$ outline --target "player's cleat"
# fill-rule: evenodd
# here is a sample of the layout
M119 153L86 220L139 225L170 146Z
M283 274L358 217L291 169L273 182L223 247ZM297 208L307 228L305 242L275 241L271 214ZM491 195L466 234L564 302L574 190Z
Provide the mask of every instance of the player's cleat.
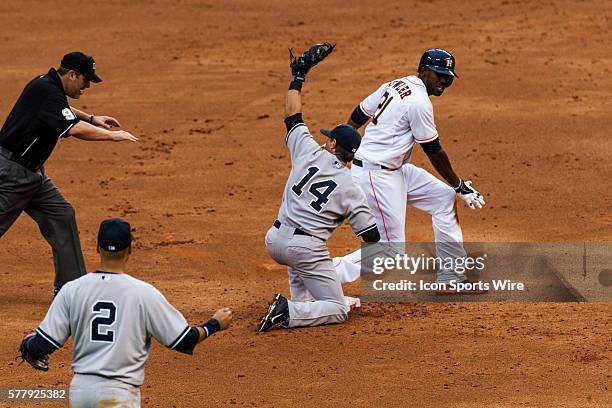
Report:
M486 294L488 291L484 286L483 288L482 282L473 282L469 280L464 280L466 281L455 283L454 285L450 285L450 283L447 283L445 288L438 288L435 293L439 295L455 295L457 294L472 295Z
M359 298L356 297L344 296L345 303L346 303L349 309L349 311L351 311L362 306Z
M281 325L287 327L289 320L289 311L287 299L279 293L275 295L275 296L273 301L269 305L266 313L261 320L260 326L258 330L260 332L264 332L274 327Z

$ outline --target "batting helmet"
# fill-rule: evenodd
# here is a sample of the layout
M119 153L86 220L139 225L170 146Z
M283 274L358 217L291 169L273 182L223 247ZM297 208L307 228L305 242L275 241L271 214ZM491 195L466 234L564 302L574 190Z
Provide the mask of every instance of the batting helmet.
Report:
M443 49L436 48L434 49L430 49L424 52L420 60L418 70L420 71L422 67L426 67L439 74L457 77L459 76L455 72L455 58L451 53Z

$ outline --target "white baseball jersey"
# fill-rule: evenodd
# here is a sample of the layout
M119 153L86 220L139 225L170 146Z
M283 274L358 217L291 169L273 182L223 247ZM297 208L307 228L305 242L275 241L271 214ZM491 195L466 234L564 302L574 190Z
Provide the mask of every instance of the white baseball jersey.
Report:
M190 327L181 313L171 305L159 291L151 285L128 275L96 271L83 276L64 285L57 295L43 321L36 332L59 349L71 334L73 338L73 352L72 367L74 372L80 374L91 374L114 379L139 387L144 379L144 370L150 347L150 340L153 336L161 343L171 348L175 347L189 331Z
M349 169L340 163L335 156L316 143L305 124L297 123L288 132L286 142L291 155L292 169L285 187L282 204L279 211L278 218L281 223L300 229L320 239L327 240L335 229L346 219L357 236L375 227L375 220L369 208L363 190L353 182Z
M404 251L407 205L431 214L437 256L444 258L459 258L465 256L462 233L455 212L456 193L454 189L425 170L408 163L415 143L425 143L435 140L438 136L433 115L433 108L423 81L416 76L407 76L384 84L361 102L360 109L371 118L356 156L360 160L387 167L393 171L379 168L352 166L352 176L365 193L376 218L382 241L401 243L393 248ZM344 257L334 259L335 270L343 283L354 281L360 276L362 251L358 250ZM466 277L458 272L442 268L437 272L437 282L447 282L454 279L462 282Z
M366 129L359 149L356 154L357 159L384 166L393 169L399 168L410 160L412 149L415 143L425 143L436 139L438 135L434 121L433 108L425 86L421 79L416 76L407 76L384 84L360 103L360 107L363 112L372 118Z

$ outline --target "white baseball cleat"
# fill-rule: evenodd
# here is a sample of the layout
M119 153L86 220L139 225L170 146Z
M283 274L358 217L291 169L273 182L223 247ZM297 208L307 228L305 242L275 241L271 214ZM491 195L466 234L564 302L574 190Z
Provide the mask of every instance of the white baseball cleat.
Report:
M361 302L359 298L355 297L344 296L345 302L349 308L349 311L351 311L357 308L361 307Z

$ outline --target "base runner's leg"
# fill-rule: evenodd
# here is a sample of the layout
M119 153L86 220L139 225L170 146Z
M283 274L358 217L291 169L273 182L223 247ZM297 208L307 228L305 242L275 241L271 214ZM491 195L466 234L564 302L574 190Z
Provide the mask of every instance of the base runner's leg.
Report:
M462 232L456 216L456 194L454 189L425 170L413 165L405 165L406 170L405 183L409 188L407 194L407 201L409 205L426 212L432 216L432 224L436 246L436 256L440 258L464 258L466 254L463 244ZM462 281L466 279L465 274L443 269L438 271L437 282L447 282L451 280L457 280Z
M381 238L381 242L394 242L394 248L390 248L390 253L404 253L405 249L396 246L404 246L405 238L406 200L406 189L401 169L393 171L387 170L369 170L356 166L352 166L351 171L354 180L364 191L368 204L374 215ZM360 275L362 259L361 251L357 250L343 257L334 257L334 266L342 284L357 280Z
M38 224L41 232L52 248L56 275L55 280L56 289L67 282L78 278L86 273L75 216L74 208L63 196L50 180L45 176L41 189L35 195L26 211L31 218Z

